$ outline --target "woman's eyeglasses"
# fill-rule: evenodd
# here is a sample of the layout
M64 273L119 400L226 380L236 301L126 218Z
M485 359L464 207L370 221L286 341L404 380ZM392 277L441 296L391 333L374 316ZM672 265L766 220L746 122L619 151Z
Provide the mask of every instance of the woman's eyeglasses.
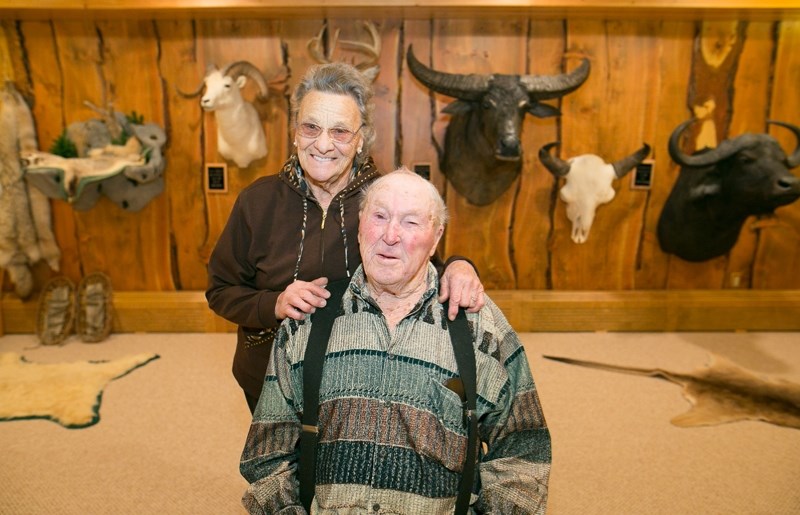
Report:
M351 143L355 136L364 126L363 123L355 132L339 127L334 127L327 129L329 138L337 143L343 144L347 144ZM324 128L312 123L302 123L298 125L298 131L301 136L310 139L317 139L321 134Z

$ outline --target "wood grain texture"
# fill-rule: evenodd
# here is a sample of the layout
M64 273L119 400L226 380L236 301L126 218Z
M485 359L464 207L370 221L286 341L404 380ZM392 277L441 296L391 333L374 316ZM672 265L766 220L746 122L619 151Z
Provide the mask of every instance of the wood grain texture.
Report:
M792 272L800 263L800 202L777 209L775 216L748 220L734 252L704 263L689 263L661 251L655 233L658 216L679 171L665 150L672 130L713 94L712 124L717 137L769 130L789 152L796 144L788 130L764 125L767 118L800 124L796 84L800 83L799 24L792 20L748 21L743 17L704 23L703 18L682 21L648 15L638 20L615 16L601 18L542 17L530 12L521 18L440 16L434 19L375 17L383 43L375 119L379 122L375 158L384 170L398 164L430 163L432 181L445 195L453 217L441 253L466 255L474 260L488 289L500 290L575 292L587 291L744 290L797 288L799 279ZM41 21L3 21L3 39L8 57L4 67L31 102L41 149L46 149L68 123L97 116L83 105L84 99L101 106L111 100L123 112L135 110L167 127L165 192L143 211L129 214L103 198L93 210L78 213L66 202L52 200L54 231L63 255L61 272L76 282L86 273L99 269L110 274L116 291L202 291L206 283L205 264L239 191L260 176L276 173L290 151L293 132L289 118L288 93L312 62L305 45L327 21L343 29L342 37L363 39L362 19L319 11L315 17L166 17L119 19L60 19ZM467 204L439 172L437 146L441 148L449 118L440 111L454 99L432 94L406 70L405 51L411 43L421 61L450 72L551 74L573 69L584 54L593 61L588 83L559 101L564 115L548 119L526 117L523 129L523 171L517 183L498 201L481 209ZM175 91L195 89L209 64L221 64L247 57L269 77L285 64L289 68L288 91L258 105L269 144L269 156L241 171L230 163L228 194L206 194L203 184L204 163L218 162L214 116L199 109L199 99L183 99ZM600 208L587 244L575 245L553 178L539 163L535 152L547 142L562 140L561 157L591 152L612 161L648 142L653 148L654 172L651 190L631 190L629 179L614 182L617 198ZM55 274L42 264L33 267L38 284ZM730 111L718 129L716 110ZM255 91L248 85L244 95L251 100Z
M503 312L516 332L653 331L800 331L800 292L793 290L763 290L759 291L729 290L706 291L696 290L592 292L588 291L488 290L488 294ZM112 332L234 332L236 327L217 316L208 308L203 291L185 291L172 292L114 292L114 323ZM5 296L2 300L2 316L7 334L34 333L36 304Z
M486 206L477 206L470 203L448 184L446 192L446 200L451 219L444 237L446 255L463 255L471 258L480 272L482 281L487 289L507 285L513 287L515 280L510 253L511 245L509 229L519 184L518 178L496 201ZM526 45L522 37L528 29L525 22L484 20L437 20L434 25L434 32L432 40L432 68L446 72L488 74L492 73L519 74L526 69ZM441 114L442 109L453 99L437 94L437 120L434 124L434 136L442 149L449 116ZM465 32L470 37L462 37Z
M792 204L776 209L774 223L760 231L759 244L753 267L753 288L773 289L800 288L800 277L791 271L797 270L800 265L800 202L796 201ZM772 85L769 119L791 123L800 126L800 98L797 87L800 82L800 57L797 50L800 46L800 21L784 21L777 26L777 48ZM785 152L790 153L799 143L790 132L780 127L770 126L769 133L777 138ZM773 256L785 256L778 263ZM794 168L793 173L798 176L798 169Z

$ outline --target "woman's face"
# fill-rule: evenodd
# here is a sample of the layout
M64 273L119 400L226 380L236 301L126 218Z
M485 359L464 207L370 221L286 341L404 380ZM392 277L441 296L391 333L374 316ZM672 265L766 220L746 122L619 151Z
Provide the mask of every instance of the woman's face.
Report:
M295 136L299 161L304 171L306 180L310 183L312 190L319 188L334 196L347 185L352 164L357 152L362 148L363 140L360 131L362 123L359 109L355 100L349 95L312 91L305 96L300 105ZM342 143L331 138L332 130L340 136L351 132L355 135L350 143ZM322 129L317 137L304 136L303 125L307 129Z

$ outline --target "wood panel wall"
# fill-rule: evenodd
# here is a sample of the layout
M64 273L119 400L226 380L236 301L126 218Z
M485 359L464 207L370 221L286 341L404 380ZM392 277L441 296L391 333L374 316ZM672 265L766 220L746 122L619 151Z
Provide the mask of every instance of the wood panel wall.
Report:
M749 219L730 254L702 263L690 263L660 251L655 231L659 213L678 173L665 148L673 127L696 114L708 120L692 134L699 143L712 144L745 132L767 132L767 118L800 124L800 21L701 21L645 19L436 19L374 19L382 36L381 72L375 84L378 138L373 153L380 168L387 170L399 165L431 164L431 179L444 194L452 216L442 252L472 257L488 289L535 290L800 289L800 202L778 209L774 215ZM239 191L259 176L276 173L290 149L288 94L311 62L305 43L327 22L347 40L367 37L356 19L184 19L145 20L3 20L2 78L14 81L32 106L41 149L47 149L67 124L96 116L83 102L144 114L144 119L167 127L165 191L140 212L127 213L103 197L90 211L77 212L64 202L53 200L53 226L63 254L61 272L77 282L87 272L104 271L119 291L203 290L206 284L205 264ZM472 206L452 189L438 170L438 153L449 118L440 111L454 99L431 93L410 75L404 60L406 47L413 43L418 58L448 72L553 74L574 68L582 57L589 58L593 68L586 84L557 103L564 114L560 118L526 118L523 129L524 165L520 179L491 206ZM228 162L229 192L207 193L204 186L204 165L222 160L216 151L215 118L176 92L196 89L209 64L223 65L236 59L249 59L269 77L288 67L287 92L258 105L269 144L269 155L243 170ZM560 139L562 158L591 152L613 161L649 142L656 162L651 190L631 189L629 178L615 181L616 199L599 209L587 243L573 244L564 204L558 197L559 183L539 164L536 154L541 144ZM780 128L768 129L789 152L795 144L791 134ZM34 269L39 286L55 274L40 262ZM337 51L338 58L352 59L357 56Z

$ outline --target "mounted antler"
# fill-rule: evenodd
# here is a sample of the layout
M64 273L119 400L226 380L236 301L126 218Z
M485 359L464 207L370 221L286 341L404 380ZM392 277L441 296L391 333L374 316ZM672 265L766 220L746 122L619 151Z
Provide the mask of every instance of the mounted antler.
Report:
M378 63L381 50L381 42L380 35L374 23L368 21L362 23L369 33L371 41L370 43L347 40L338 40L340 29L335 31L326 52L324 49L324 37L327 31L327 24L325 24L317 35L308 42L307 46L310 54L317 62L324 63L328 63L332 62L332 57L338 41L340 42L343 48L360 52L368 55L369 59L367 61L353 65L366 76L370 81L374 81L380 69Z

